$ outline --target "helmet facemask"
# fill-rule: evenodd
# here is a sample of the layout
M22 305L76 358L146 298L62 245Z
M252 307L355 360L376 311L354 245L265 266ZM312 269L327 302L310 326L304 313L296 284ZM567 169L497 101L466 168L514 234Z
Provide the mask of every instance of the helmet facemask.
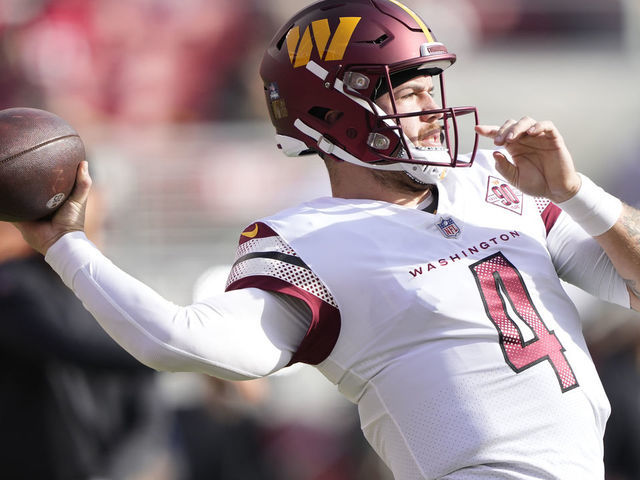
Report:
M432 183L444 177L449 167L468 167L472 165L478 142L478 137L473 128L478 122L477 110L473 107L447 107L444 89L444 80L441 66L422 63L417 67L400 70L392 73L387 65L356 67L344 74L345 92L360 99L360 106L370 111L370 132L366 141L368 149L377 160L368 162L366 166L373 169L404 171L418 183ZM440 108L407 112L400 112L394 89L417 76L432 76L434 91L431 95L435 103L439 104ZM427 117L435 120L440 137L435 141L426 141L427 145L420 145L421 139L411 139L403 126L403 121L416 117ZM388 92L390 108L384 111L375 101ZM363 87L369 83L371 78L377 78L377 84L368 98ZM462 146L460 131L465 129L473 143ZM472 154L467 160L462 160L459 156L461 147ZM461 122L459 117L470 116Z

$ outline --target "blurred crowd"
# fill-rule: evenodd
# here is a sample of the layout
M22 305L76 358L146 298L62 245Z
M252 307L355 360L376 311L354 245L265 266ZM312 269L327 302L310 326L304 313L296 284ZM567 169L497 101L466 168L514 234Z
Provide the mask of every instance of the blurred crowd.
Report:
M140 0L123 2L106 0L3 0L0 15L0 32L3 42L0 64L3 71L1 103L34 103L44 105L76 123L113 121L126 123L199 121L220 118L244 118L254 115L250 103L238 100L252 94L257 84L255 77L249 86L249 77L244 70L259 58L255 47L262 44L273 29L270 16L261 6L265 3L252 0L186 0L182 1Z
M262 50L282 21L301 6L296 0L131 0L3 0L0 5L0 105L24 104L45 106L76 124L110 122L138 123L153 122L184 122L244 119L263 116L262 91L257 72ZM450 18L460 26L459 35L470 35L476 45L535 37L542 39L551 37L578 38L583 36L619 39L624 19L623 0L541 0L534 2L519 0L460 0L448 9ZM439 25L443 9L435 0L405 2ZM441 13L430 14L432 5Z
M73 297L62 297L63 287L43 269L42 259L26 248L10 226L0 224L0 364L0 425L3 429L1 477L58 480L92 479L135 480L389 480L388 473L364 442L357 424L357 413L311 370L303 367L264 381L230 383L194 375L158 374L132 362L103 332L86 328L89 321ZM206 220L214 231L183 224L194 209L184 206L185 190L197 189L204 201L218 206L217 214L238 215L232 204L257 207L267 200L246 194L257 189L249 177L278 189L271 196L281 198L287 182L307 196L313 188L299 165L270 179L258 164L270 154L257 150L250 141L223 144L221 137L240 139L254 134L248 125L267 119L258 69L263 49L282 22L302 6L300 0L0 0L0 108L23 106L49 109L71 122L90 145L93 137L108 145L103 133L115 126L135 133L151 125L167 126L148 139L149 146L132 150L131 157L149 157L127 168L157 163L155 155L175 153L174 165L181 161L182 170L169 166L142 174L145 178L133 186L138 208L145 205L143 193L153 180L170 200L163 204L156 195L149 199L165 216L144 238L128 226L118 230L118 219L103 216L129 200L113 193L129 180L124 170L101 172L97 184L113 184L94 234L106 231L105 250L117 239L133 257L164 234L175 258L180 242L198 234L208 257L195 260L193 270L208 271L192 290L221 288L208 268L218 261L209 251L217 248L216 217ZM453 44L477 51L519 44L529 51L552 39L572 43L588 38L590 44L622 45L630 0L459 0L445 3L438 0L409 0L405 3L432 20L436 31L447 31ZM617 319L602 329L596 319L588 324L594 355L615 408L607 441L608 480L640 479L640 454L640 332L626 312L598 310L599 315ZM629 202L637 205L637 173L611 186ZM34 311L37 281L47 286L58 301ZM124 164L110 155L119 148L111 144L99 152L101 163ZM219 157L243 156L220 174ZM175 286L175 276L165 279L169 298ZM634 169L639 151L630 152L628 166ZM180 261L166 257L163 266L172 273L171 262ZM245 218L237 219L233 242ZM178 180L189 167L190 182ZM172 217L167 215L176 204L182 208ZM216 159L204 165L211 149ZM140 230L146 225L131 214ZM234 245L226 244L228 261ZM226 123L236 125L231 136Z

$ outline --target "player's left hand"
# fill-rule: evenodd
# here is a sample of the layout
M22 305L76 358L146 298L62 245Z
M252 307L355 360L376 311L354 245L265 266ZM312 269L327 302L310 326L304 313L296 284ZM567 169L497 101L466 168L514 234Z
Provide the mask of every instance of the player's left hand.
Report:
M503 154L497 151L493 154L498 172L515 187L530 195L545 197L556 203L567 200L577 193L581 185L581 180L575 169L571 155L555 125L550 121L538 121L526 116L518 120L508 120L501 126L478 125L475 129L478 134L493 139L495 145L504 147L512 157L513 162L509 161Z

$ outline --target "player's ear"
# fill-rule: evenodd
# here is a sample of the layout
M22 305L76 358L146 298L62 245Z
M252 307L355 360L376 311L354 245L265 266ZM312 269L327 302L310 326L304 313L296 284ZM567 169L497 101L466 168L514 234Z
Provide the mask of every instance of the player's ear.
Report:
M328 122L326 123L333 124L342 116L342 112L335 110L328 110L325 115L324 121Z
M324 107L319 106L315 106L310 109L308 113L325 122L329 125L333 125L343 114L342 112Z

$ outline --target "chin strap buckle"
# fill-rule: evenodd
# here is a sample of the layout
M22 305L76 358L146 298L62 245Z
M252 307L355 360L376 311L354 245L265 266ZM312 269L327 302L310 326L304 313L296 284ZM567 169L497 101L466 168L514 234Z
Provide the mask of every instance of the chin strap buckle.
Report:
M335 147L335 144L334 144L328 140L323 136L320 136L317 141L318 148L323 152L327 154L332 154L333 151Z

